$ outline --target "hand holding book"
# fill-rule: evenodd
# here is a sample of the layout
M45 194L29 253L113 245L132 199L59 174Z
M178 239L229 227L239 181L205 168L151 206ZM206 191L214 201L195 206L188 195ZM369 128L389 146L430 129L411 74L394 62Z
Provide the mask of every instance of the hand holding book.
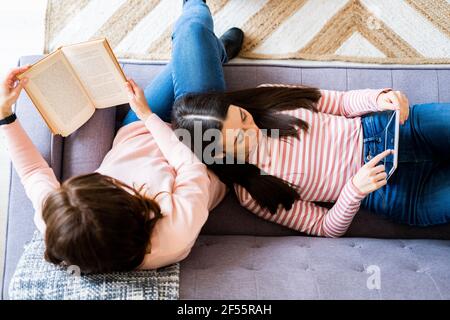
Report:
M27 65L22 67L12 69L6 76L3 80L0 85L0 119L5 118L12 114L12 106L16 101L20 94L24 85L27 83L28 79L24 77L21 81L16 77L22 73L29 69L32 65Z
M146 120L152 113L145 96L143 90L136 84L134 80L128 78L126 84L125 82L125 87L127 91L129 100L129 104L132 109L136 114L139 119L145 122Z
M62 46L36 63L17 78L26 76L30 80L24 87L28 95L53 133L67 136L75 131L91 118L96 109L117 106L128 102L127 95L124 85L126 78L107 40L103 38L67 46Z

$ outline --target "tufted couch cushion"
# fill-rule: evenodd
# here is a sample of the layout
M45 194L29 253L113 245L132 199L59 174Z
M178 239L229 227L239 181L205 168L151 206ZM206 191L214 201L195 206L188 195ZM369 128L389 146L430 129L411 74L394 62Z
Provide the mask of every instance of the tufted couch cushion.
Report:
M296 237L213 236L201 236L189 257L181 263L180 299L293 299L450 299L450 241L440 240L392 240L349 238L332 239L326 238ZM372 277L380 276L378 284Z
M407 93L411 104L429 102L450 102L450 91L447 86L450 81L450 67L441 69L414 69L339 67L332 68L316 67L299 67L272 65L259 65L229 64L224 67L228 89L253 87L263 83L310 84L326 89L346 90L370 87L393 87ZM299 233L258 218L238 205L234 196L230 194L220 206L212 212L202 232L204 239L216 239L221 242L231 240L235 241L233 246L215 246L217 256L211 256L218 261L221 255L230 257L234 254L241 256L240 251L245 250L245 239L263 240L270 236L278 236L267 240L280 242L285 251L273 251L265 258L274 260L296 254L295 241L307 241L324 244L322 248L332 257L336 254L326 247L350 241L356 237L395 238L425 238L450 239L450 225L427 228L414 228L393 223L363 210L359 212L346 236L352 239L337 239L333 240L303 237ZM51 165L57 176L61 180L96 169L111 146L117 126L127 110L125 106L97 111L92 119L67 139L51 135L37 112L26 95L22 94L16 106L16 111L21 122L44 157ZM5 268L3 279L3 295L7 298L7 290L11 276L23 251L24 244L30 240L34 229L32 217L33 211L17 176L13 170L10 182L11 189L8 216ZM205 297L216 294L219 288L230 285L234 281L241 279L246 283L253 284L252 279L258 275L255 269L241 274L237 266L214 276L211 272L205 287L194 279L199 273L188 267L196 264L208 266L211 261L202 258L207 246L196 246L192 254L181 266L182 279L181 290L181 297ZM164 67L164 63L121 61L126 74L136 80L140 86L145 87L158 73ZM387 261L393 260L391 273L402 269L395 267L395 251L389 240L372 240L374 248L385 253ZM312 262L319 269L326 265L333 267L337 260L321 256ZM286 284L281 278L273 279L274 292L283 289ZM417 255L418 259L440 259L442 252L436 249L436 258L427 256L422 250ZM42 56L27 56L20 59L19 64L33 63ZM439 270L433 275L437 278L448 279L449 271ZM366 256L357 255L354 259L363 265L371 262L366 260ZM292 268L292 274L301 282L307 274L295 272ZM353 254L349 247L342 246L341 256ZM329 286L330 292L337 289L331 282L322 286ZM252 255L258 253L247 250L250 260ZM334 269L349 273L349 269ZM286 266L296 267L292 262ZM242 240L242 247L236 244ZM442 243L426 241L422 243ZM257 291L253 291L254 296L258 296ZM442 287L443 292L449 288ZM327 207L333 204L322 204ZM423 242L414 240L418 244Z

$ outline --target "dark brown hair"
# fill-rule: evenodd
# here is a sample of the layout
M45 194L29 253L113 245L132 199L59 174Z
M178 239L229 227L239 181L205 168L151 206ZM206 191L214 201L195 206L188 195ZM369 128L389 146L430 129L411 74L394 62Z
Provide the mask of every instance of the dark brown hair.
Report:
M209 129L215 129L222 130L230 104L246 109L252 116L257 126L261 129L267 129L267 135L271 133L270 129L279 129L279 138L288 137L298 137L299 129L308 131L310 125L305 121L280 111L302 108L307 109L313 112L318 112L316 104L322 95L317 88L302 86L293 87L267 86L227 92L195 93L185 95L175 101L172 117L173 129L183 128L189 131L191 138L190 145L199 159L204 159L202 155L205 149L211 142L202 140L198 149L199 143L193 140L196 136L194 130L195 115L201 120L201 128L202 134ZM233 184L238 184L245 188L262 208L266 208L274 215L281 204L288 211L295 201L299 199L299 193L298 188L275 176L267 174L262 174L259 168L250 163L240 164L216 158L214 164L208 164L209 168L218 175L222 182L233 188ZM212 143L221 143L217 140Z
M49 194L44 203L42 213L46 225L45 240L46 244L45 259L50 262L57 264L77 265L83 273L91 273L132 270L138 267L142 263L148 247L152 230L157 220L162 217L159 205L153 200L141 194L143 187L137 189L113 178L99 173L92 173L71 178L64 182L59 189Z

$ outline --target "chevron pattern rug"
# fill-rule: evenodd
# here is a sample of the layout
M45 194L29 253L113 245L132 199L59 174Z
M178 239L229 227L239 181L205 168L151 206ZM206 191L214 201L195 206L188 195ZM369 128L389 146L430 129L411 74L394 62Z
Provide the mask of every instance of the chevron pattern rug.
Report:
M215 20L215 32L219 36L230 27L235 26L242 28L247 36L240 56L245 58L276 59L339 60L343 61L386 64L421 64L450 63L450 0L226 0L207 0ZM79 42L106 36L118 57L123 58L162 60L170 59L171 49L170 37L174 22L181 13L181 0L49 0L46 18L46 34L45 53L50 52L61 45Z

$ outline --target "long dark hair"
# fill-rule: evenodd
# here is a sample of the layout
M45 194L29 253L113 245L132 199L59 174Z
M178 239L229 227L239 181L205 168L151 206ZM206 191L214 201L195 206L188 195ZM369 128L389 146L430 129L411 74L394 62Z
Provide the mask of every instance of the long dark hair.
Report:
M316 105L321 96L320 92L317 88L307 87L295 87L267 86L227 92L195 93L187 94L176 100L173 108L172 123L174 129L185 129L189 131L191 139L190 146L196 155L203 160L203 151L209 143L201 139L201 143L194 141L195 135L194 129L196 121L201 121L202 138L204 132L209 129L215 129L222 130L230 104L247 110L252 116L257 126L261 129L267 129L267 136L271 133L271 129L279 129L279 138L286 137L298 137L298 129L308 131L309 127L308 123L303 120L279 111L304 108L318 113ZM225 184L232 188L234 183L244 187L262 208L267 208L272 214L276 213L280 204L287 210L291 209L294 202L299 199L298 187L292 185L280 178L267 174L261 174L261 170L251 163L239 164L227 160L225 155L225 159L219 159L208 166ZM217 145L220 141L214 141Z
M108 176L97 173L92 173L71 178L63 183L60 188L49 194L44 203L42 213L46 225L45 240L46 244L45 259L55 264L63 263L70 265L77 265L83 273L92 273L133 270L141 264L148 249L151 235L155 224L162 216L159 205L152 199L142 194L143 186L139 188L131 187L120 181Z

